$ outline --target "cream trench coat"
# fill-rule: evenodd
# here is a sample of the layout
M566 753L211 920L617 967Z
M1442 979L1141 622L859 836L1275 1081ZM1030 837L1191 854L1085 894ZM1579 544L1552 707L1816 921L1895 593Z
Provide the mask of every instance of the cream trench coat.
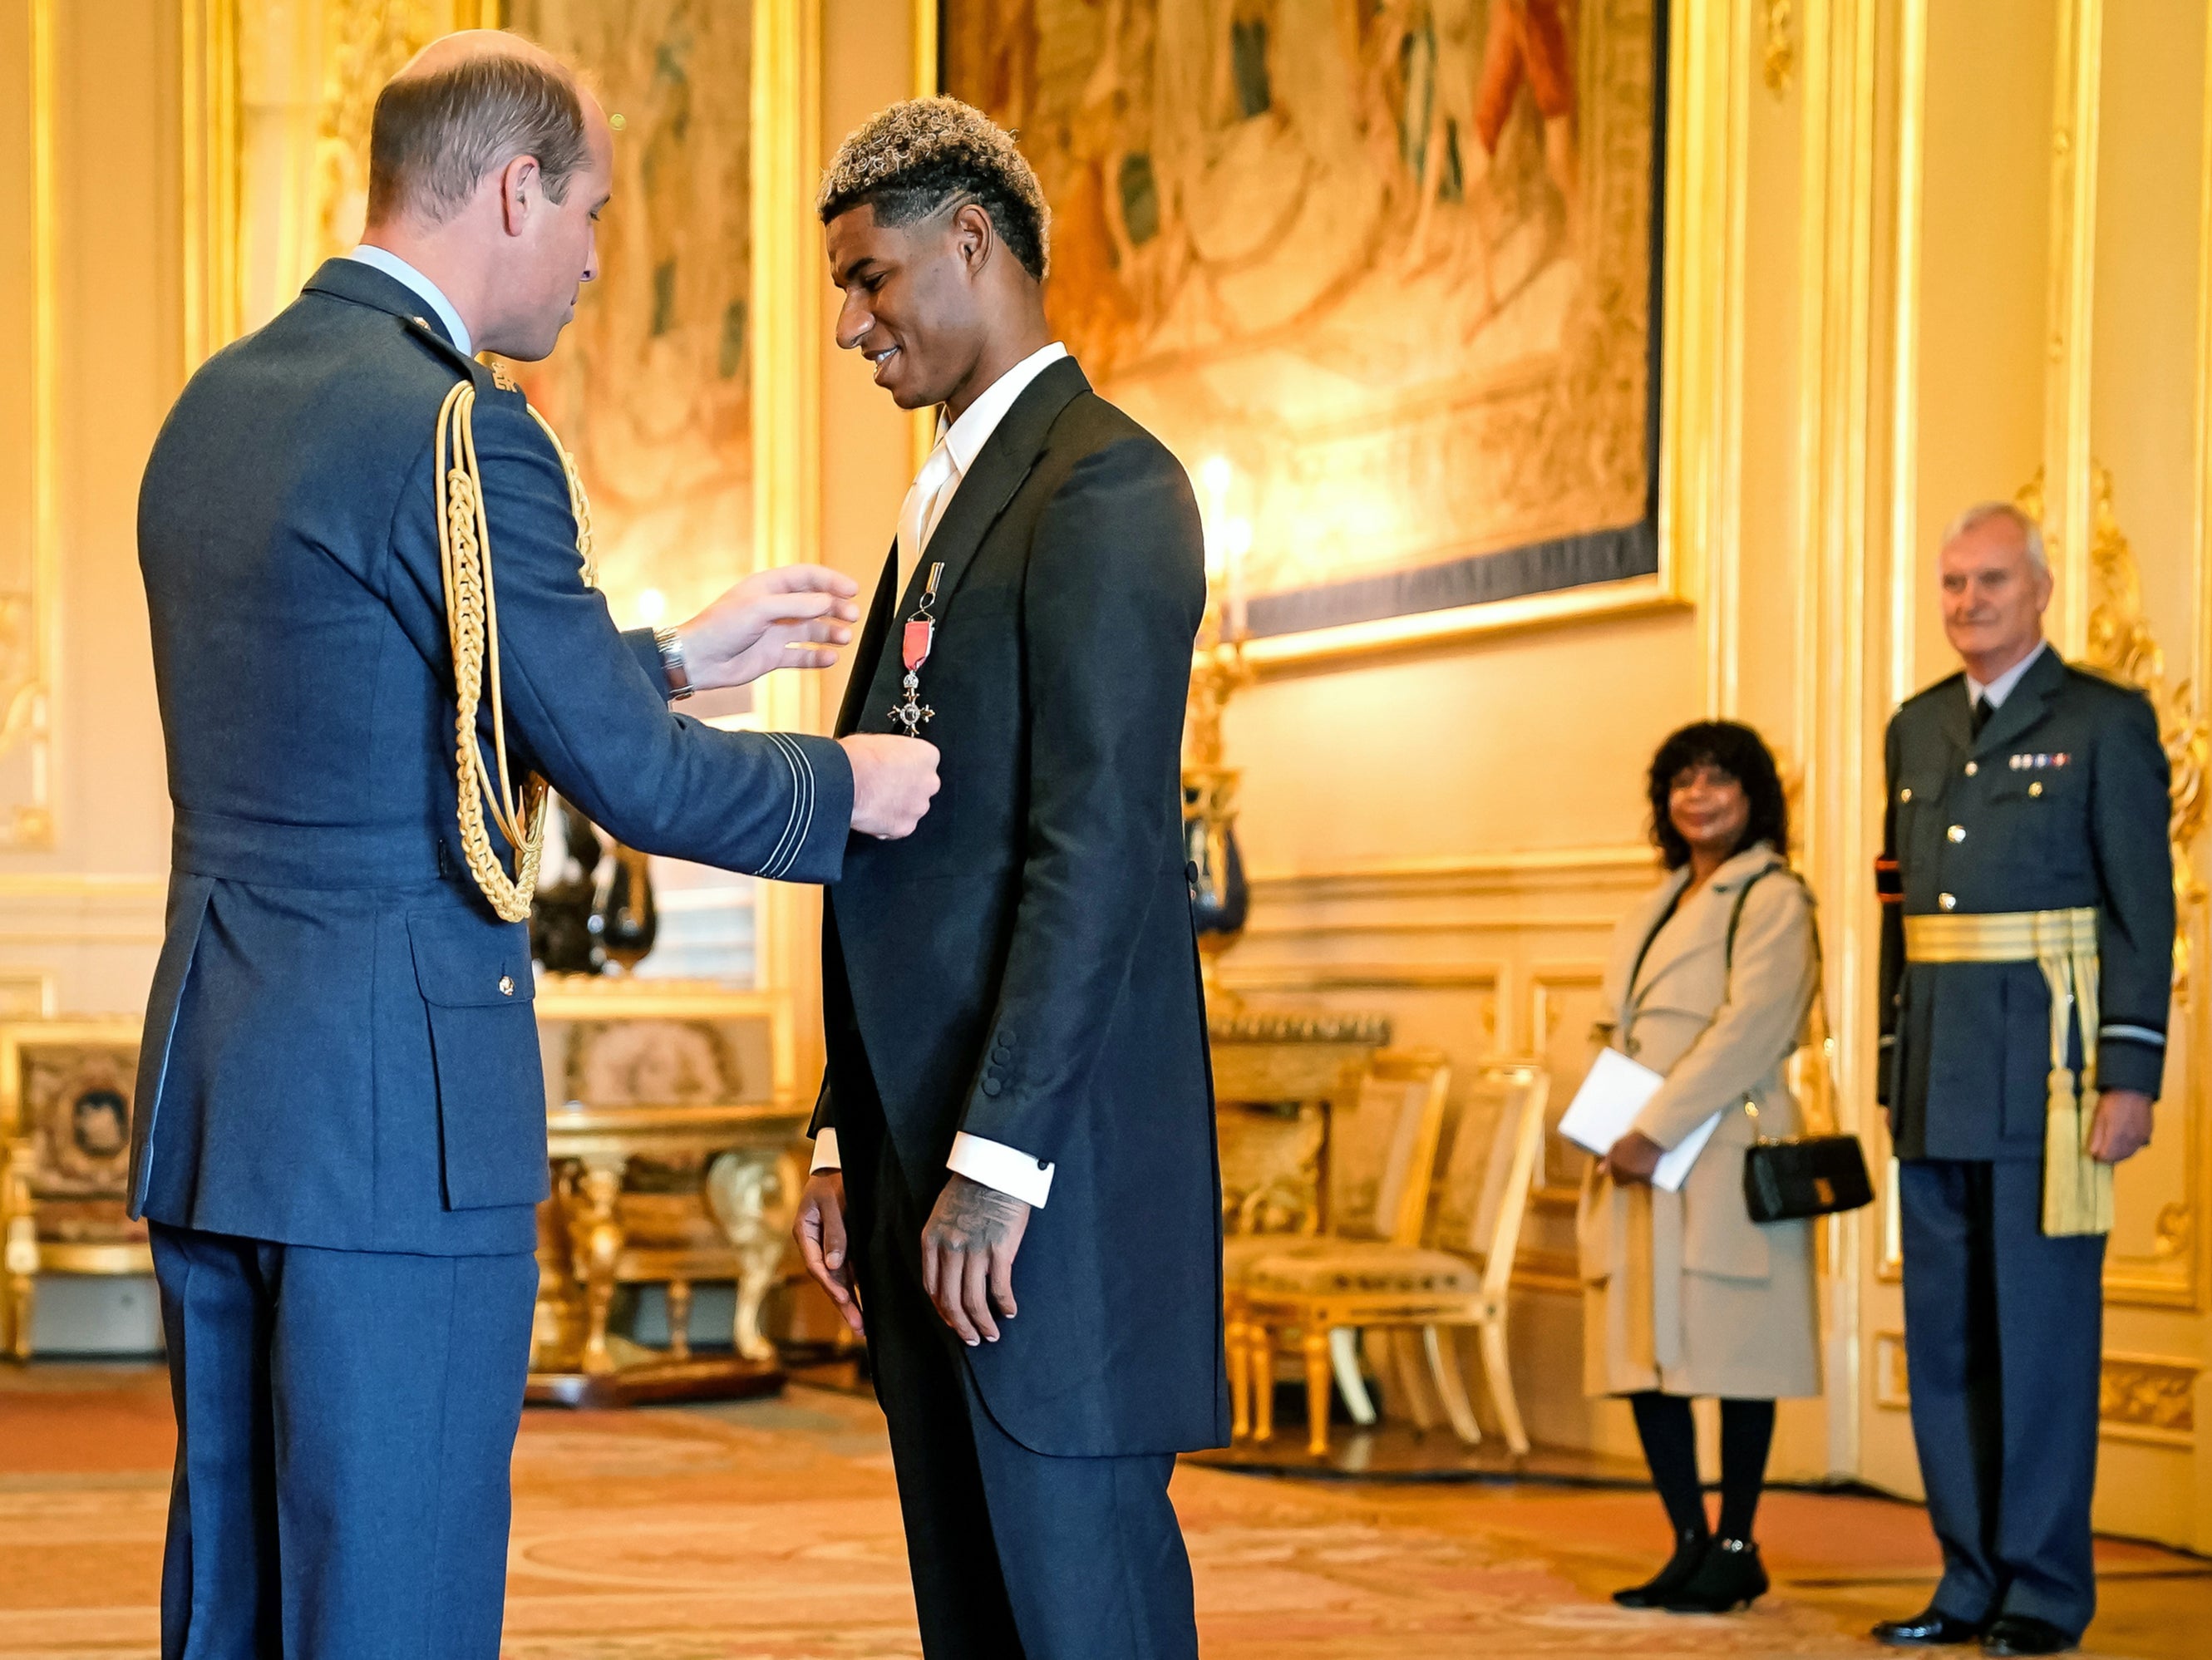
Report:
M1742 1190L1743 1153L1757 1137L1800 1134L1800 1110L1783 1077L1820 985L1813 900L1764 842L1730 860L1669 919L1668 909L1688 882L1688 870L1675 872L1620 922L1613 937L1596 1037L1666 1077L1635 1126L1665 1149L1718 1109L1727 1111L1678 1194L1614 1183L1594 1165L1585 1180L1577 1214L1578 1253L1584 1292L1585 1393L1595 1396L1657 1389L1674 1395L1760 1399L1820 1394L1817 1307L1809 1225L1804 1221L1753 1224ZM1766 871L1746 898L1728 966L1726 933L1744 883Z

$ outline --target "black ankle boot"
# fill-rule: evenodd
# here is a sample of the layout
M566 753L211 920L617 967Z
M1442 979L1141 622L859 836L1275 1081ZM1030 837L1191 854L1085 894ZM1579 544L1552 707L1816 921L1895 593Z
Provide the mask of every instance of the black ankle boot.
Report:
M1748 1607L1769 1589L1770 1583L1753 1541L1716 1537L1710 1541L1694 1571L1661 1605L1670 1612L1719 1614Z
M1710 1535L1705 1529L1685 1530L1678 1533L1675 1552L1656 1576L1645 1583L1613 1592L1613 1598L1617 1603L1628 1608L1658 1608L1692 1577L1703 1560Z

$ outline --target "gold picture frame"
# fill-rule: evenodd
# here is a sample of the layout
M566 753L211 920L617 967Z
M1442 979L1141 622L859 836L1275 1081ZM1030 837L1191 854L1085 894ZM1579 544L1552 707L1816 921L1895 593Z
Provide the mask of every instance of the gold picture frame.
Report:
M134 1018L0 1021L0 1350L20 1360L29 1359L38 1280L46 1274L146 1275L154 1270L143 1226L125 1216L131 1107L142 1026Z
M1657 526L1656 572L1525 596L1249 640L1245 659L1262 676L1325 671L1383 656L1436 650L1529 630L1694 610L1733 581L1737 560L1741 352L1746 297L1742 246L1747 185L1746 90L1752 70L1752 40L1730 0L1673 0L1668 9L1660 316L1656 319L1659 437L1654 477ZM916 91L942 90L941 0L914 0ZM1702 648L1714 669L1725 643L1711 628Z

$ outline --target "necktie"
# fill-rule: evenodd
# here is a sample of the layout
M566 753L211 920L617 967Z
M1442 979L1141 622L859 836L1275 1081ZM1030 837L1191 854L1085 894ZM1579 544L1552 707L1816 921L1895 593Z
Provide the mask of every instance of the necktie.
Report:
M898 593L904 593L936 524L959 482L957 470L946 442L941 437L911 485L902 507L897 526Z
M1972 702L1970 715L1970 734L1978 739L1990 717L1992 711L1986 696L1977 695Z

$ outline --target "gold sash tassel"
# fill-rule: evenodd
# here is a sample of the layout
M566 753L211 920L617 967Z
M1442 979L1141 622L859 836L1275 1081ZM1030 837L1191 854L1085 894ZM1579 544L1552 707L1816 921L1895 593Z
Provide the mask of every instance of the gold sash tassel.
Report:
M512 922L529 918L539 871L547 819L545 781L533 773L515 790L507 762L490 539L471 421L477 391L471 380L455 385L440 409L435 435L434 486L442 581L455 678L458 812L463 853L473 879L501 919ZM596 586L588 505L574 463L542 416L532 408L530 413L553 445L566 478L586 586ZM488 768L476 730L488 679L495 763ZM516 870L511 878L489 840L486 813L516 851Z
M1930 914L1904 916L1906 958L1915 964L2034 962L2041 970L2051 993L2051 1069L2048 1073L2042 1227L2046 1237L2108 1233L2113 1223L2112 1168L2089 1156L2088 1140L2095 1110L2100 965L2096 909L2084 907L2059 910L1977 915ZM2084 1065L2079 1080L2067 1063L2071 1017L2079 1010Z

